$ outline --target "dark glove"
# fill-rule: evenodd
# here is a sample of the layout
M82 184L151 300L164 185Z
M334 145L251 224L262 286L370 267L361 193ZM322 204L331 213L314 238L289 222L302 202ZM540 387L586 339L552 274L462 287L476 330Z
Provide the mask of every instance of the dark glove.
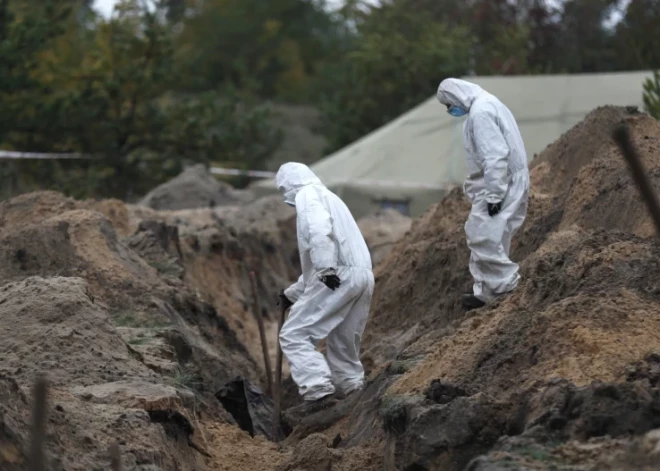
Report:
M487 203L488 213L490 217L497 215L501 210L502 206L502 202L497 202L499 203Z
M293 304L286 296L282 290L280 294L279 293L278 306L279 306L285 310L290 308Z
M341 281L339 277L336 275L325 275L320 278L323 283L330 289L334 291L337 288L341 285Z

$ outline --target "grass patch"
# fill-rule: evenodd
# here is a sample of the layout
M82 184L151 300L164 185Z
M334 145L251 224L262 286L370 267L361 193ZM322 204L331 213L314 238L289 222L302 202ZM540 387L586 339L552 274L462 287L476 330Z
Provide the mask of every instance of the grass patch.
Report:
M549 452L542 448L532 447L521 447L514 450L521 455L534 460L544 462L551 461L552 457Z
M404 397L386 397L382 402L379 410L379 414L383 421L383 426L385 431L400 436L405 432L408 422L408 400Z
M197 374L185 368L178 368L173 378L173 382L176 387L183 388L195 391L199 391L202 385L202 378Z
M149 265L156 269L160 273L166 275L177 276L181 273L181 268L175 264L164 262L150 262Z
M137 327L139 323L138 317L136 313L127 311L114 316L114 321L117 326L124 327Z
M125 327L142 328L155 329L167 327L171 325L169 322L159 319L148 318L133 311L122 311L112 316L115 325L119 327Z
M135 346L144 345L150 342L155 337L148 336L150 337L142 337L130 339L127 343Z

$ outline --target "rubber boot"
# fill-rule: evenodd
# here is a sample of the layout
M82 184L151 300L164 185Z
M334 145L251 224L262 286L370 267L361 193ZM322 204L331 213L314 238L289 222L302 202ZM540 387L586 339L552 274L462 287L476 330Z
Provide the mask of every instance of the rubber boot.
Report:
M310 401L305 401L301 404L288 409L284 412L285 418L292 425L300 422L304 418L335 406L340 400L337 393L333 393L316 400Z
M471 293L467 293L460 296L461 304L464 309L468 311L480 308L485 306L486 304Z

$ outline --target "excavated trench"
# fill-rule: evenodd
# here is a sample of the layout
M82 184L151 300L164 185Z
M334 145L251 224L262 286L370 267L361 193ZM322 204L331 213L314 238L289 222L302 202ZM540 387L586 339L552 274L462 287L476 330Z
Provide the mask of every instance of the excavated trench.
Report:
M362 350L369 381L364 390L318 413L293 419L285 410L276 443L272 443L272 400L260 392L267 389L248 273L255 272L272 364L275 357L277 292L298 274L294 213L277 198L203 209L155 210L114 201L79 202L54 193L34 193L0 203L0 470L23 470L29 461L31 388L39 371L49 376L47 469L84 470L108 467L108 446L118 441L125 469L328 471L397 469L401 471L537 469L541 470L656 469L660 453L660 245L627 168L610 136L617 124L627 123L655 186L660 186L660 125L647 116L629 109L606 107L597 110L535 158L531 169L532 191L528 220L514 241L513 258L521 263L522 282L516 292L485 308L464 314L456 296L471 286L462 225L470 209L457 189L415 222L403 221L392 237L401 239L390 252L377 254L376 289ZM370 228L360 223L373 247L389 245L381 214ZM284 410L300 402L289 378L284 381ZM166 187L158 190L158 201L176 205ZM208 194L185 190L184 196L210 202ZM175 186L188 185L187 179L178 179Z

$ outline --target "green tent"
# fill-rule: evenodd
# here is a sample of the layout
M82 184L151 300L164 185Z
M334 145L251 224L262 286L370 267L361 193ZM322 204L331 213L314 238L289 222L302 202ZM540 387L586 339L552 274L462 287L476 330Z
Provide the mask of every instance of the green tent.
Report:
M441 199L448 190L462 183L466 174L462 136L462 120L450 117L434 96L393 121L312 165L312 169L324 183L344 200L356 218L369 214L382 207L394 207L405 213L416 216ZM645 79L652 76L651 71L604 74L488 77L466 77L465 79L478 84L504 102L512 111L518 122L530 160L547 146L580 121L595 108L603 105L642 106L642 86ZM260 195L276 192L273 180L255 183L252 188Z

